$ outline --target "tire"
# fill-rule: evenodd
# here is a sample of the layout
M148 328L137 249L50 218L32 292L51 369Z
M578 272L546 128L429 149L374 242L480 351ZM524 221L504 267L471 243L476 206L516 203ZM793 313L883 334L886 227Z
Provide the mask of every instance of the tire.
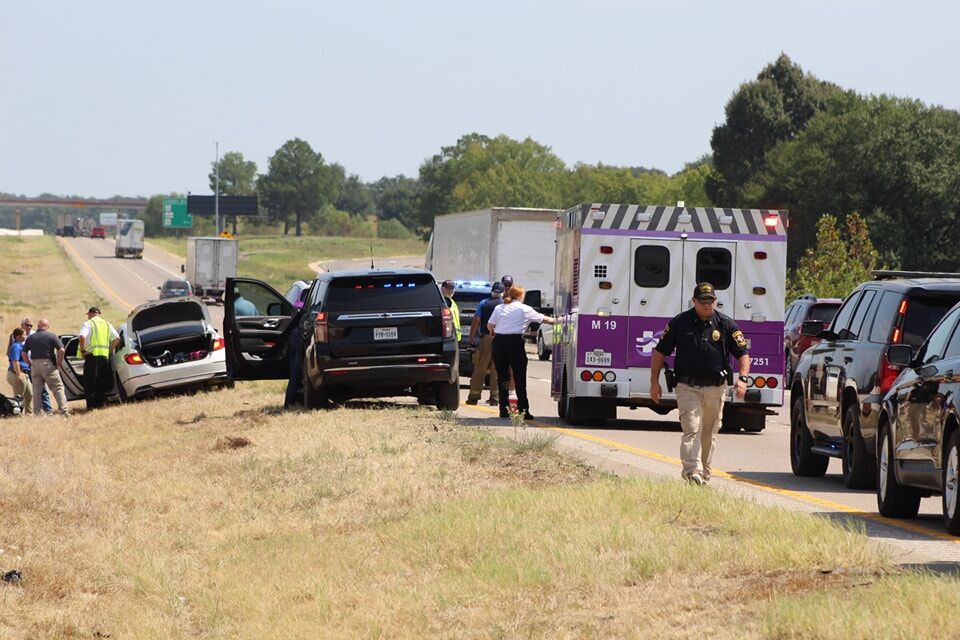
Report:
M128 397L120 380L118 375L115 374L115 381L117 389L118 398L121 403L125 403L128 402Z
M912 518L916 516L919 510L921 496L917 490L901 485L896 477L895 463L893 457L893 449L892 433L888 424L882 424L880 432L880 453L877 468L876 490L878 511L881 515L891 518Z
M537 356L540 361L546 361L550 359L551 353L549 350L547 350L542 338L542 336L539 332L536 339L537 347Z
M330 409L329 394L322 388L314 388L307 371L307 363L304 361L302 382L303 392L303 400L304 408L308 410L323 409Z
M877 477L876 468L876 459L870 454L865 445L861 434L858 408L858 404L852 404L844 414L843 431L842 463L844 484L849 488L856 489L875 489Z
M810 449L813 445L813 439L806 426L804 408L804 400L802 392L794 400L791 408L790 435L790 443L791 465L793 473L799 477L822 477L826 472L829 462L829 457L815 453Z
M460 391L458 382L452 383L436 383L434 387L436 398L436 406L438 410L455 411L459 408L459 401Z
M945 447L944 460L942 467L942 484L943 490L942 499L943 517L946 530L953 535L960 535L960 483L960 437L960 430L954 430L951 434Z

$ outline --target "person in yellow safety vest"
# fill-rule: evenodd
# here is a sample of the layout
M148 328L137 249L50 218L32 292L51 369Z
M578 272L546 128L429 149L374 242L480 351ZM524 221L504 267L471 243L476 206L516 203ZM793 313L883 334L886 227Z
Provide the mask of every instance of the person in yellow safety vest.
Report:
M458 346L462 336L461 329L461 323L459 309L453 298L455 287L454 281L447 279L441 285L441 291L447 305L450 309L452 314L456 338Z
M79 334L79 351L84 360L83 375L83 384L87 410L102 407L112 384L110 357L111 351L116 349L119 342L119 335L114 327L100 316L100 309L93 305L87 312L88 320L82 324Z

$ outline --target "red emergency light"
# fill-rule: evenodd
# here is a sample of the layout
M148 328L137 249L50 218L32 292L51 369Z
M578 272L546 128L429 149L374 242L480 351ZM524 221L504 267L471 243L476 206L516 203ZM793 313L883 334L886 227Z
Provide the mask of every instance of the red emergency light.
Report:
M777 226L779 219L779 215L769 215L765 217L764 222L765 226L769 228L774 228Z

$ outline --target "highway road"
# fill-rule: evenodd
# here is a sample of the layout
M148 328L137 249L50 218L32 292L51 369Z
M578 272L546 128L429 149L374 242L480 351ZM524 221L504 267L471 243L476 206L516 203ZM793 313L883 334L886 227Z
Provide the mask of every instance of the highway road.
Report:
M900 561L960 570L960 540L946 533L941 521L939 497L924 499L919 519L895 522L878 516L874 492L848 490L841 484L839 459L832 462L825 478L796 478L789 468L789 412L784 410L768 418L766 430L758 434L720 434L715 459L714 487L742 493L759 502L857 522L872 538L889 543ZM559 447L576 451L591 463L618 473L679 477L679 446L680 430L676 412L663 417L644 409L619 409L618 419L601 428L568 428L558 420L555 403L550 398L550 362L539 362L531 346L528 381L531 409L537 420L519 433L544 432L557 436ZM181 259L148 245L143 260L115 259L113 241L84 238L63 238L59 239L87 279L105 297L124 311L158 296L156 287L169 277L179 277ZM467 380L463 378L460 416L471 423L490 426L516 438L518 430L505 428L510 422L498 418L496 408L465 406ZM362 258L355 261L336 261L321 266L331 269L367 266ZM382 266L415 266L417 257L404 257L382 261ZM222 324L222 306L209 307L218 327Z

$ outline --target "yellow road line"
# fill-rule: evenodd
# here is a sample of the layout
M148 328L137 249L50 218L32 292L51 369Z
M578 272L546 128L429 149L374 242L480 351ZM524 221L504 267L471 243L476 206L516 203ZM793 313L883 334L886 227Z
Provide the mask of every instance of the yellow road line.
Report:
M724 478L749 485L758 489L783 496L809 504L845 513L887 526L904 530L960 545L960 539L947 533L934 530L919 524L901 520L892 520L878 514L799 491L777 487L742 476L715 469L712 476ZM532 425L593 443L632 453L638 456L682 467L682 461L676 458L630 445L563 427L557 427L537 421L530 421ZM473 408L499 415L499 411L477 406Z
M61 244L74 255L77 262L111 295L125 307L127 312L131 310L135 307L128 302L104 282L92 267L90 267L78 252L65 240L60 239Z

